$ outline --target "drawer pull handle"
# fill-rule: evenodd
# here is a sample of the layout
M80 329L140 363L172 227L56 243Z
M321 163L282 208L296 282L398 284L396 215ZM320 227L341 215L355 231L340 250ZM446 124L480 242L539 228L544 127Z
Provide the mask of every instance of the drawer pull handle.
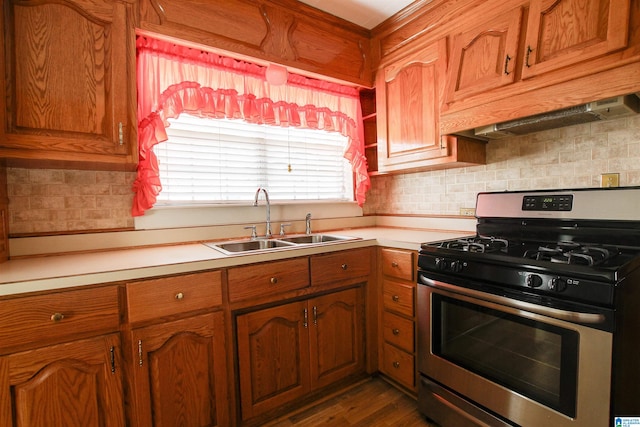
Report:
M394 261L391 264L392 267L394 268L398 268L399 266L398 262Z
M275 285L276 283L277 285L278 281L277 277L273 277L270 279L270 283Z
M394 302L399 302L400 298L398 295L394 295L393 294L392 299Z
M399 368L400 367L400 363L398 361L394 361L393 363L393 367L395 368Z
M341 267L343 270L347 270L348 269L348 265L346 264L342 264Z
M393 335L397 336L398 335L400 334L400 330L396 328L397 329L393 329L392 331Z
M184 294L181 292L180 292L176 294L175 297L176 300L180 301L184 299Z
M51 321L55 322L59 322L63 320L65 316L61 313L55 313L50 317Z

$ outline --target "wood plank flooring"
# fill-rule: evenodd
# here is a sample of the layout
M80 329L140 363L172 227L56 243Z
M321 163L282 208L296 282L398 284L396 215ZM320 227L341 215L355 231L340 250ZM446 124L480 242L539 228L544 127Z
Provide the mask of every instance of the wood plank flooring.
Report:
M322 402L314 404L267 424L268 427L307 427L320 426L353 427L383 427L387 426L402 427L439 427L429 422L418 412L416 401L379 378L371 378L360 383L341 394L332 397Z

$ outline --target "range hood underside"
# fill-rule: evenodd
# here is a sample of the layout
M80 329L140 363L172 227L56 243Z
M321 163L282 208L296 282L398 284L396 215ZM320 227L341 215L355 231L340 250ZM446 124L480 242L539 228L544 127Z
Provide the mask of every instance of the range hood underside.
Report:
M620 118L637 114L640 110L640 100L636 94L631 94L607 99L577 106L514 120L477 128L473 132L474 136L483 138L492 139L518 135L522 135L552 129L598 121Z

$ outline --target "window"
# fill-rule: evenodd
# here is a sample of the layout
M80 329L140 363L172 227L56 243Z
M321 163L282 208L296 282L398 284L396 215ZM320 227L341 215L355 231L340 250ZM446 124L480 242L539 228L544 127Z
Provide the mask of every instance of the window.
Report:
M337 132L247 123L241 120L201 118L184 113L176 119L168 119L171 124L166 130L169 140L153 147L158 160L162 190L158 196L158 205L172 205L186 203L228 203L251 200L259 186L268 189L271 200L302 201L316 200L353 201L353 175L350 163L342 156L348 139Z

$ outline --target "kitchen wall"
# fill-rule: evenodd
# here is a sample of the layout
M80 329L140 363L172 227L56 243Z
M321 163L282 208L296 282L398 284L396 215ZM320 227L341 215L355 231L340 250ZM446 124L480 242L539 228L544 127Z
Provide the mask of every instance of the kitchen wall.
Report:
M12 235L20 234L132 228L133 220L130 213L133 199L132 184L135 178L135 172L90 171L46 169L31 169L7 168L7 182L9 197L9 232Z
M458 215L461 208L474 207L477 192L532 189L600 187L601 173L620 173L620 186L640 185L640 116L629 118L574 126L522 136L490 141L487 146L487 165L430 172L400 174L374 177L364 210L364 214Z
M620 173L620 184L624 186L640 185L640 116L631 118L581 125L523 136L491 141L487 146L487 165L457 169L373 177L372 184L364 210L364 214L458 215L460 208L474 207L477 192L528 189L562 188L599 186L601 173ZM20 234L131 228L134 224L130 212L132 200L131 188L136 173L8 168L9 218L9 230L12 235Z

